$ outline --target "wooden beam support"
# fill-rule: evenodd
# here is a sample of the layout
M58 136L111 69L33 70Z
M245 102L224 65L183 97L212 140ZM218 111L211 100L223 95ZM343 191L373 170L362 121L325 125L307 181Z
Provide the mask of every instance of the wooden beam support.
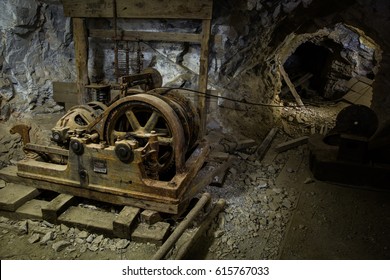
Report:
M199 79L198 90L204 94L198 99L198 104L200 112L201 130L201 136L204 136L206 131L206 121L207 113L206 102L206 98L208 79L208 75L209 53L209 46L211 26L211 20L202 20L202 31L201 35L202 35L201 45L200 62Z
M117 40L130 41L159 41L178 42L201 43L201 34L185 33L163 32L154 32L132 31L119 31ZM89 36L92 37L112 39L115 38L115 31L107 29L89 29Z
M309 137L307 136L302 136L304 137L297 138L280 144L275 147L275 149L277 152L281 152L297 147L301 145L307 144L308 142Z
M83 18L73 18L73 34L75 51L75 55L77 75L78 102L80 104L84 104L88 102L85 85L89 84L88 73L88 47L89 49L88 40L88 34L85 19Z
M291 81L283 66L280 63L279 68L280 72L290 90L296 101L299 106L304 107L304 105L292 82Z
M256 155L258 156L258 160L260 160L261 161L264 157L275 136L278 131L278 129L276 128L272 128L266 137L256 151Z
M128 31L120 30L118 36L118 40L127 41L152 41L175 42L181 43L185 42L197 44L201 44L202 38L201 34L189 33L163 32L132 31ZM115 31L108 29L89 29L89 37L111 39L115 39ZM215 35L211 35L210 39L214 45L220 46L222 43L222 36L219 34Z
M180 0L116 0L117 8L118 18L132 18L155 19L212 19L212 10L213 0L193 0L186 1ZM65 16L70 17L82 17L105 18L113 18L113 0L62 0Z

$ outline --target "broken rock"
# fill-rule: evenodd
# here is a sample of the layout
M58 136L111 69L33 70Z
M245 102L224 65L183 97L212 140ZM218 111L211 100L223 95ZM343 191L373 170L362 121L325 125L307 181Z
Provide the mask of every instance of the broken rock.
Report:
M61 251L70 245L71 243L67 241L63 240L61 241L59 241L53 244L52 247L56 252L60 252Z
M42 237L42 238L40 242L41 245L45 245L49 242L47 241L50 241L54 239L54 232L52 231L48 232Z
M40 238L40 235L36 233L32 235L28 240L29 243L32 244L38 242Z
M85 239L90 235L89 233L85 231L82 231L78 233L77 236L78 238Z
M129 241L125 239L123 239L119 240L116 244L116 248L119 249L125 249L128 245L129 247L130 242Z
M309 184L314 182L314 180L310 177L309 177L305 179L304 184Z

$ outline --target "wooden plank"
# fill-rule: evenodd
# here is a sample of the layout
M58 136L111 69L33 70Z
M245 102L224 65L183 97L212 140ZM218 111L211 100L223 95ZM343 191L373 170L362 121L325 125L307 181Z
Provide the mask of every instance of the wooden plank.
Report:
M228 160L219 166L217 170L214 175L213 180L210 184L210 185L220 187L222 187L226 177L227 173L227 171L231 166L234 159L233 155L232 157L231 155Z
M25 149L29 151L33 151L38 152L49 154L53 154L65 156L69 156L69 152L68 150L57 147L46 146L37 144L33 144L29 143L25 145Z
M297 80L293 82L295 88L301 85L311 78L312 76L313 78L313 74L312 73L308 73L306 74ZM281 94L284 94L288 93L289 89L288 86L287 88L283 88L281 92Z
M54 82L52 83L53 87L53 99L57 102L74 102L78 92L76 83L62 82Z
M87 29L85 19L81 18L73 18L73 33L75 53L76 66L77 76L78 102L80 104L84 104L88 101L86 100L87 94L87 89L84 87L89 84L88 71L88 42Z
M211 20L203 20L202 25L202 34L201 49L200 60L199 81L198 90L201 92L206 94L207 90L208 78L208 73L209 51L209 45L211 26ZM198 108L200 112L200 121L201 125L200 128L201 132L201 136L205 135L206 127L206 118L207 114L206 103L206 95L204 95L199 98L198 103Z
M208 213L206 217L202 220L201 224L197 230L193 234L190 239L181 246L178 249L177 255L175 257L176 260L181 259L183 259L190 250L207 230L210 228L210 224L214 221L217 215L222 211L226 204L226 201L223 199L219 199L212 210ZM180 244L177 240L176 245Z
M168 19L212 19L212 0L192 0L188 1L178 0L116 0L117 12L117 18L123 18ZM113 0L63 0L64 12L65 16L70 17L78 17L109 18L113 18Z
M185 42L199 44L201 43L201 34L191 33L165 32L159 32L137 31L129 31L121 30L117 36L119 40L126 41L153 41L174 42L178 42L180 43ZM88 37L111 39L115 39L115 31L108 29L89 29ZM217 34L215 35L211 35L210 39L214 45L220 46L222 43L222 35Z
M28 201L20 207L15 211L18 218L21 219L42 219L42 208L46 207L49 203L48 201L39 200L35 199L31 199L33 200Z
M142 224L143 223L145 223L149 225L152 225L163 220L159 212L151 210L145 210L143 211L142 211L140 216Z
M368 78L363 76L358 76L357 79L362 82L368 85L372 85L374 81L374 80Z
M133 206L145 209L150 209L166 213L177 214L183 205L172 204L157 202L145 199L138 199L129 197L121 196L118 194L102 193L98 191L71 186L66 186L44 181L37 179L32 179L21 177L17 175L17 166L8 166L0 170L0 178L9 183L24 184L29 186L52 191L78 196L114 204Z
M128 31L119 31L117 40L130 41L159 41L178 42L201 43L201 35L193 33L186 33L164 32ZM89 29L89 36L92 37L113 39L115 38L115 31L107 29Z
M256 153L257 155L259 160L262 160L268 149L278 130L277 128L272 128L257 150L256 149Z
M121 238L130 239L133 228L137 221L139 215L140 209L135 207L125 206L113 222L113 231L114 235Z
M59 223L62 223L70 227L77 227L80 229L90 230L109 235L113 235L113 222L115 218L115 214L113 213L101 211L85 208L71 206L70 208L61 215L58 218Z
M59 215L63 213L71 204L73 204L76 199L76 197L70 195L64 194L59 194L59 195L42 208L42 215L43 219L52 223L57 223L57 219Z
M162 222L158 222L152 226L147 224L142 223L138 225L138 226L134 231L131 236L132 241L136 242L145 243L149 242L150 243L158 245L162 245L165 240L169 234L170 227L169 223Z
M295 88L288 75L285 71L284 67L280 64L279 67L280 72L285 81L289 88L296 101L299 106L304 107L304 105L300 97Z
M308 138L310 137L304 136L303 137L297 138L280 144L275 147L275 150L278 152L282 152L296 147L304 144L308 143Z
M28 201L34 198L39 195L39 191L35 188L19 184L6 184L8 185L0 190L0 209L7 211L14 211Z

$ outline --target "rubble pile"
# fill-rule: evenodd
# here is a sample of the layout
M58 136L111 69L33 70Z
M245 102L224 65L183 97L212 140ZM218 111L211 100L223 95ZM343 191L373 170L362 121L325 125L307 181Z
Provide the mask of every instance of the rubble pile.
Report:
M255 160L243 153L239 153L230 170L223 188L210 188L210 192L214 195L227 199L227 206L224 212L220 214L217 224L218 228L213 234L214 241L209 250L209 257L213 259L277 259L280 245L282 240L297 199L297 192L293 188L287 189L278 187L276 183L277 176L287 161L286 155L280 153L271 164L265 163Z
M113 238L109 238L101 234L91 233L85 230L81 230L73 227L68 227L63 224L59 225L55 225L45 221L39 221L30 219L18 221L12 220L5 217L0 217L0 239L7 235L11 236L11 242L17 243L21 237L25 236L30 244L35 244L48 249L55 253L61 253L64 257L60 258L80 258L81 255L87 252L101 252L110 251L119 254L123 254L127 252L145 250L145 245L152 254L156 250L154 244L145 244L131 243L128 239Z

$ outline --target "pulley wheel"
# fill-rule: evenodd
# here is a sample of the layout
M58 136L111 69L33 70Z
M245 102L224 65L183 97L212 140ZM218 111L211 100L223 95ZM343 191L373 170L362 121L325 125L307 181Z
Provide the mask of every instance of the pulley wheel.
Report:
M336 125L334 131L341 134L348 134L365 137L369 138L375 133L378 127L378 119L374 111L366 106L362 105L352 105L341 110L336 119Z
M375 113L369 108L363 105L352 105L345 108L340 111L336 118L336 124L334 128L330 130L323 140L326 144L334 146L338 146L340 142L340 134L347 134L369 138L375 133L378 127L378 119Z
M114 145L118 139L134 139L139 142L140 146L145 146L148 142L152 134L157 134L159 145L158 164L159 174L166 172L174 165L181 170L184 166L184 156L187 145L182 125L179 118L172 107L160 97L148 94L137 94L120 99L109 107L110 112L104 124L104 131L105 139L109 145Z

